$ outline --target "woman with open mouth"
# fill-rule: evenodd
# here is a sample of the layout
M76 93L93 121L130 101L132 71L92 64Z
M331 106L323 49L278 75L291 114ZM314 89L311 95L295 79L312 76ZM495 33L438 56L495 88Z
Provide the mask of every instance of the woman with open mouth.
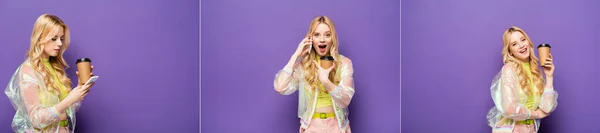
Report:
M533 49L533 43L525 32L521 29L517 27L511 27L504 32L503 39L503 48L502 52L504 64L501 71L494 77L491 87L491 92L495 107L490 110L487 115L488 124L492 127L492 132L497 133L536 133L539 129L541 119L546 117L556 109L558 93L553 89L553 81L554 65L552 61L552 54L548 56L545 64L540 64L543 69L543 74L545 74L545 81L542 77L542 72L538 66L538 59L535 55Z
M322 132L341 133L350 133L348 114L348 106L354 94L353 69L351 60L338 52L338 40L334 24L331 19L325 16L318 16L311 22L307 36L303 39L285 67L276 74L274 83L274 87L277 92L283 95L289 95L298 90L299 92L299 102L298 115L301 125L299 131L301 133L318 133Z

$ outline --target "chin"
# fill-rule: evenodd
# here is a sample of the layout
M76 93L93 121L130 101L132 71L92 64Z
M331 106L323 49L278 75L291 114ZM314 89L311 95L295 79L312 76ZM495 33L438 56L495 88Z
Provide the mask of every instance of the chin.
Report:
M325 56L326 55L326 51L325 53L318 53L319 56Z

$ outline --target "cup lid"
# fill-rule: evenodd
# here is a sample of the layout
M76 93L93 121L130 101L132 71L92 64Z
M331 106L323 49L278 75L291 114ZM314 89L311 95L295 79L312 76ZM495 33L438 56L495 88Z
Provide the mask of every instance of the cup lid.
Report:
M323 56L319 58L322 60L333 60L335 59L331 56Z
M539 44L537 48L543 47L547 47L550 48L552 47L548 44Z
M87 58L81 58L76 60L76 64L82 62L91 62L91 59Z

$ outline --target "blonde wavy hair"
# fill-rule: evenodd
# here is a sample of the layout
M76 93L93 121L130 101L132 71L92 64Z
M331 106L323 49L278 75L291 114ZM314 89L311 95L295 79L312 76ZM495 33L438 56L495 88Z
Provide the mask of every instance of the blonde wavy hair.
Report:
M513 26L505 31L503 35L503 48L502 52L504 64L511 63L516 65L515 69L520 79L519 83L522 90L527 94L532 94L536 93L541 95L543 86L543 80L541 76L541 71L538 67L538 59L535 55L533 49L534 47L532 42L528 35L520 27ZM518 60L509 52L511 52L509 48L510 44L510 38L511 34L516 32L520 32L526 39L529 44L529 58L530 68L532 73L534 85L537 87L530 87L529 84L530 80L527 79L531 78L525 72Z
M336 76L337 74L337 70L341 65L339 53L338 48L338 37L336 31L335 26L333 22L329 17L325 16L318 16L312 20L307 34L305 35L308 37L313 35L316 28L319 24L325 24L329 26L331 33L332 43L329 51L330 55L336 58L334 61L336 67L332 69L332 70L329 74L329 78L333 83L337 85L340 81L340 77ZM315 47L313 47L308 55L302 61L302 66L306 73L304 77L308 84L307 89L309 93L313 93L315 90L321 83L318 79L317 72L317 67L315 63L310 60L317 58Z
M55 82L58 82L70 89L72 81L66 75L65 69L69 67L64 58L63 59L63 55L66 50L69 46L70 42L70 32L68 27L58 16L48 14L44 14L39 16L34 24L34 26L30 40L30 47L26 55L32 65L33 69L37 71L41 75L48 90L52 91L53 90L59 91L59 88ZM42 60L42 56L44 48L44 44L48 43L52 38L50 31L58 31L61 27L64 32L64 39L62 47L56 57L49 57L49 61L52 67L61 79L63 81L56 81L52 78L50 73L43 64Z

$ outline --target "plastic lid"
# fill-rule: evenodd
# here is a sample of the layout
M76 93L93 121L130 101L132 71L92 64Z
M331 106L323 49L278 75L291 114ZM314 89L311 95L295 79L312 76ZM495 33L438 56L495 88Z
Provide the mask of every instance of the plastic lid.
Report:
M87 58L81 58L76 60L76 64L82 62L91 62L91 59Z
M331 56L323 56L319 58L322 60L333 60L335 59Z
M552 48L551 47L549 44L540 44L540 46L539 44L537 48L544 47Z

